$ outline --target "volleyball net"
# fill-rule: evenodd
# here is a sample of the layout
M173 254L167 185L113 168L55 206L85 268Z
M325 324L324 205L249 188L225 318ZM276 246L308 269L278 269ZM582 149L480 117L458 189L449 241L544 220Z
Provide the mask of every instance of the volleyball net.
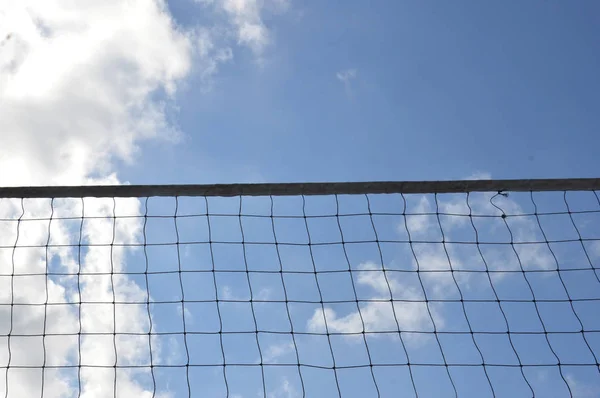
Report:
M225 397L402 397L600 396L600 179L471 181L145 186L21 187L0 188L0 393L7 397Z

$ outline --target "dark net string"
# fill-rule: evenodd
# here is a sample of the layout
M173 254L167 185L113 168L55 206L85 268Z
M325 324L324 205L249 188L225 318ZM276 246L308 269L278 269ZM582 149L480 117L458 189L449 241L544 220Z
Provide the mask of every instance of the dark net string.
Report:
M116 202L115 198L112 198L112 231L110 249L110 279L112 299L113 330L113 337L114 363L114 375L113 396L117 398L118 380L118 370L117 372L118 360L117 335L117 321L116 298L116 294L114 278L114 271L115 267L114 262L114 245L116 237Z
M570 308L579 325L582 338L584 341L586 346L596 363L598 363L598 360L584 332L584 326L580 317L574 306L572 298L563 278L558 259L552 247L548 242L547 235L542 226L541 221L539 216L536 216L536 221L540 231L546 243L546 245L553 259L556 268L556 272L569 302ZM530 197L533 205L537 213L537 205L534 199L534 193L530 191ZM570 215L570 220L580 238L581 236L574 221ZM587 252L583 246L585 256L589 259L587 256ZM565 198L566 190L563 194L563 198ZM565 201L568 211L568 204L566 200ZM568 383L569 391L571 391Z
M190 355L188 341L186 318L185 319L186 312L185 303L186 303L184 286L183 281L183 276L181 272L182 267L180 246L179 241L179 229L177 221L179 206L179 198L175 196L175 210L173 219L176 237L176 245L177 265L179 273L179 281L181 297L181 311L183 331L183 335L184 347L186 355L185 373L186 379L188 397L191 397L190 370L189 368L190 364ZM147 295L150 295L149 291Z
M520 369L520 373L528 388L531 395L535 395L533 389L524 372L522 361L514 344L507 317L492 279L489 271L490 271L488 263L482 251L479 241L479 233L475 225L473 218L473 209L470 203L470 194L467 193L466 201L469 211L469 221L475 235L475 238L478 254L484 264L486 275L503 320L511 349L517 360ZM482 362L485 370L485 359L483 359ZM464 308L464 300L463 302L463 310Z
M439 331L432 313L430 305L431 301L428 298L427 292L424 285L421 273L421 265L415 249L414 244L411 240L411 234L406 215L403 218L404 223L403 224L408 237L409 246L416 265L416 274L418 278L419 284L424 297L428 316L433 326L433 332L436 343L440 351L445 369L445 371L452 386L453 392L455 397L458 397L458 393L456 387L455 382L450 372L449 365L447 361L438 335ZM402 193L403 213L405 213L407 205L406 197ZM412 365L409 362L408 367ZM415 366L414 362L412 366Z
M209 202L207 197L204 197L206 209L206 215L208 234L212 272L212 279L214 284L216 309L219 321L219 328L218 333L220 346L220 350L222 362L222 371L223 379L226 391L226 396L229 397L230 393L229 385L227 377L227 371L226 367L227 365L223 342L223 322L221 308L219 304L219 292L216 274L216 269L214 251L214 245L212 241L212 231L209 210Z
M43 322L42 339L43 359L41 373L41 385L40 390L41 398L45 397L44 396L44 392L46 371L46 363L47 359L46 352L46 339L48 300L49 302L48 287L48 275L46 274L44 279L45 287L45 292L44 311ZM44 253L45 259L45 263L49 265L49 250L48 245L50 241L52 218L54 214L54 199L51 199L50 205L51 209L51 213L50 218L48 221L48 234L46 244L46 248ZM46 267L46 272L48 271L48 267Z
M383 267L384 261L382 248L373 217L373 214L371 210L371 203L369 199L369 195L365 193L365 197L369 214L369 218L372 230L374 234L377 248L377 252L380 262L382 265L383 274L384 278L390 298L394 320L396 326L399 339L402 349L407 361L406 365L408 369L412 388L416 397L418 397L418 391L416 387L414 378L413 371L410 365L409 353L406 347L398 319L394 303L394 296L387 273L389 272Z
M17 220L15 241L11 256L10 289L11 294L10 309L9 328L7 338L7 349L8 355L6 368L5 389L5 398L9 398L9 374L11 366L12 355L11 342L11 335L13 331L14 317L14 299L15 293L14 283L16 266L15 262L16 250L20 236L20 228L21 224L20 221L25 214L24 199L20 199L21 212Z
M437 216L436 217L437 224L441 233L442 243L444 254L449 266L453 283L459 293L461 306L469 331L471 335L471 339L479 355L485 376L493 397L496 397L496 395L486 367L484 358L480 348L473 334L473 331L465 305L464 300L464 296L459 284L457 282L454 270L447 246L445 242L446 238L439 213L439 205L438 196L436 193L434 197Z
M263 355L259 338L259 331L255 309L254 297L250 275L250 269L248 263L247 252L247 248L245 244L245 237L242 219L242 211L243 203L241 195L239 198L239 226L242 240L243 260L244 266L246 273L246 279L250 295L250 307L252 315L255 332L255 339L259 355L259 362L261 373L262 394L267 397L267 389L265 381L265 374L263 364Z
M81 275L82 253L83 230L85 217L85 202L83 198L80 198L81 204L81 214L79 228L77 251L77 273L76 277L77 299L77 317L78 325L77 340L78 358L77 379L78 393L77 397L81 398L82 390L82 355L81 351L82 343L82 314ZM49 269L46 263L46 271Z
M50 199L50 217L25 218L25 201L20 199L20 211L12 218L2 218L2 222L14 225L14 245L1 247L12 249L8 271L0 277L10 277L11 301L0 303L1 310L9 306L8 329L0 334L7 339L6 362L0 366L5 372L5 398L14 397L9 375L23 370L38 369L41 374L40 398L49 397L50 379L46 371L77 369L77 397L83 396L82 371L113 371L113 397L121 396L118 374L122 370L146 370L151 376L150 390L153 398L160 394L161 370L179 370L185 379L181 395L191 397L202 393L193 383L195 369L220 369L221 377L208 380L224 386L224 397L234 397L241 391L256 396L256 391L244 391L231 373L250 368L259 370L260 396L270 397L269 383L274 376L267 369L293 369L297 375L298 396L313 396L319 381L331 376L335 384L329 393L341 397L346 395L344 371L364 370L364 380L373 397L386 397L386 381L376 369L406 369L409 383L406 387L415 397L428 396L414 374L417 369L440 368L449 384L447 396L461 397L460 378L454 371L473 368L482 370L482 395L500 397L498 379L493 378L493 371L500 368L517 370L528 391L528 396L539 396L527 368L550 368L556 370L569 397L577 396L567 375L570 368L592 368L600 375L597 350L593 338L600 330L589 324L576 303L588 303L600 310L600 281L594 255L586 244L599 244L600 236L586 237L574 216L600 216L600 198L593 192L599 208L592 210L574 210L565 190L562 194L564 211L538 212L539 200L534 191L528 194L534 211L510 215L501 203L504 193L495 194L488 200L498 214L474 214L470 192L463 195L468 214L441 211L438 194L427 195L435 206L435 211L409 212L406 195L400 195L402 212L372 212L374 194L364 195L366 212L341 212L344 197L333 195L336 211L332 214L308 214L306 197L301 196L301 215L280 215L276 213L274 196L269 196L269 215L245 213L241 196L236 214L210 213L208 197L204 197L206 212L180 214L180 197L174 197L174 212L169 216L150 215L146 197L142 216L117 216L117 200L113 198L110 218L85 215L85 200L81 198L81 216L66 217L55 214L55 199ZM114 364L91 364L82 362L82 339L94 336L112 337L112 344L104 349L113 350ZM82 304L112 305L113 332L84 330L82 324ZM143 336L147 341L148 363L121 364L118 336ZM14 363L13 340L24 337L40 337L42 344L41 366ZM496 306L506 327L501 330L479 330L472 325L474 315L465 306L477 303ZM541 304L566 304L577 323L577 330L551 330L541 312ZM219 326L217 331L195 331L186 315L192 304L215 304ZM117 325L117 306L143 306L148 320L148 330L122 332ZM77 361L60 364L50 363L46 354L55 336L76 337L78 353ZM15 302L15 277L44 276L44 301ZM477 353L480 363L455 362L442 343L442 336L466 336ZM47 331L50 307L75 305L78 332ZM542 331L512 330L510 322L510 304L532 304ZM437 322L432 310L432 304L458 304L466 322L466 329L444 330ZM517 364L488 359L478 338L485 335L506 337ZM225 330L223 318L227 314L226 303L248 303L254 330ZM265 360L266 346L261 336L290 336L293 361L273 363ZM262 327L256 312L258 303L281 303L289 330L276 330ZM160 304L180 306L182 331L162 331L154 326L153 308ZM424 313L434 330L406 327L399 320L397 303L424 304ZM362 331L340 331L325 314L332 305L352 305ZM518 348L514 339L521 336L541 337L552 356L552 362L542 358L536 363L523 360L523 348ZM363 307L374 304L390 306L395 330L368 330ZM82 277L110 277L111 301L82 300ZM26 307L43 308L43 326L41 334L14 330L16 311ZM257 362L251 363L228 359L233 348L225 341L227 337L251 336L258 351ZM589 360L573 362L562 359L554 336L571 336L580 338L590 356ZM408 334L426 335L441 355L441 361L413 359L406 340ZM221 361L199 363L191 342L192 336L217 336ZM493 276L501 273L518 276L524 281L531 298L503 298L497 289L499 282ZM358 272L381 274L390 297L366 298L359 294ZM329 348L320 355L331 359L331 365L317 364L305 360L299 338L325 337ZM109 244L93 244L84 241L84 221L110 219L112 232ZM177 276L180 298L155 300L151 296L150 277ZM323 331L298 327L292 305L313 305L321 308ZM159 360L153 340L162 337L181 337L183 359L170 363ZM18 272L17 249L44 249L45 272ZM533 244L546 246L554 265L549 269L531 269L518 249ZM485 275L493 298L470 298L456 278L460 275ZM111 268L108 272L86 271L83 266L85 251L93 247L109 247ZM77 294L63 302L51 302L49 294L50 277L75 277ZM362 343L348 343L346 350L364 348L367 361L344 364L333 347L333 337L357 337ZM384 262L384 244L405 245L416 269L397 269ZM324 275L348 275L350 299L324 299L324 284ZM408 216L433 216L441 239L417 239L409 225ZM487 245L508 247L519 269L491 269L489 257L482 248ZM143 277L144 300L117 298L116 287L118 277ZM77 272L50 269L51 249L61 247L76 249ZM430 297L424 278L427 274L448 276L459 297ZM67 220L78 221L78 242L69 244L52 244L52 224ZM450 253L452 245L473 247L484 269L463 269L454 264ZM116 248L141 247L144 265L142 271L128 270L126 263L117 269L114 259ZM218 275L244 275L250 298L222 295ZM569 275L581 275L591 270L594 276L595 296L578 298L564 278ZM277 270L254 269L248 250L269 245L275 247ZM441 249L449 268L438 270L425 267L417 249L420 244L434 244ZM151 247L175 247L176 270L151 270ZM500 220L510 239L502 242L482 240L475 220ZM189 269L182 266L185 247L208 247L210 269ZM122 218L142 221L140 243L117 242L117 221ZM281 282L282 298L260 297L253 288L252 276L272 276ZM562 268L554 246L565 243L578 245L584 255L585 264ZM552 239L541 218L566 216L576 235L572 238ZM21 244L23 224L31 221L47 221L47 234L44 244ZM149 242L148 231L151 220L172 219L175 239L164 242ZM384 362L376 357L373 344L397 344L384 340L392 332L397 335L399 347L406 357ZM281 250L302 246L308 250L311 270L288 268ZM462 218L475 237L470 240L453 240L440 219L444 216ZM280 220L301 220L307 243L281 239L277 226ZM180 221L205 219L208 236L206 240L182 240ZM366 216L375 239L369 240L350 239L352 230L344 227L343 220ZM415 276L422 298L395 297L390 278L401 280ZM184 282L192 275L208 278L214 287L215 298L187 298L195 287ZM353 260L350 250L366 243L375 247L377 268L363 268ZM542 238L523 242L516 238L515 228L509 221L530 217ZM534 275L556 276L561 285L552 298L540 298L532 279ZM220 262L215 252L215 245L227 247L240 246L242 251L242 269ZM267 220L273 241L250 240L245 219ZM324 269L315 250L341 248L344 269ZM301 275L313 278L317 293L315 297L292 298L289 291ZM215 222L236 219L240 240L214 239ZM398 225L407 239L382 239L374 217L389 219ZM314 227L309 224L315 220L334 220L337 231L327 242L317 241ZM205 323L204 313L194 313L195 322ZM318 370L321 378L316 378L309 370ZM438 372L430 383L440 382ZM238 343L236 350L249 350Z
M300 383L302 398L306 397L306 392L304 384L304 379L302 373L302 368L300 360L297 341L289 305L288 293L284 276L283 262L282 259L276 232L274 209L274 201L273 196L269 196L270 202L270 210L271 226L277 257L277 261L279 268L279 273L282 285L287 318L288 319L294 352L297 364L297 370Z
M365 333L365 322L361 310L356 287L355 277L352 271L352 267L344 241L344 234L339 217L336 217L338 229L340 234L344 256L347 265L354 297L356 303L356 307L360 320L362 328L362 337L369 362L371 379L376 390L377 397L381 396L380 390L377 382L373 368L373 363L367 340ZM339 215L340 209L339 196L335 194L336 210L336 215ZM390 305L391 305L395 320L397 321L392 299L394 298L390 297ZM389 282L387 282L389 288Z
M338 397L342 398L338 374L339 366L336 366L336 361L331 341L331 337L332 333L330 332L325 310L325 305L323 299L323 293L319 281L311 236L306 209L306 198L303 194L302 199L302 214L304 219L304 223L308 240L308 248L310 253L311 263L313 269L315 282L319 296L319 302L321 306L321 312L324 324L325 331L329 347L329 351L332 361L332 366Z
M561 364L560 359L550 341L545 323L540 313L539 304L530 280L526 271L525 270L521 257L514 246L514 234L507 221L505 211L493 201L500 196L506 197L507 194L499 192L490 199L491 204L502 213L501 217L510 235L510 243L511 249L517 260L524 279L532 296L536 314L539 321L542 327L546 343L556 361L560 376L567 388L571 397L572 397L572 392L568 382L567 381L564 374L563 369L564 364Z
M146 197L144 201L144 219L142 231L143 237L143 250L145 270L144 271L144 278L146 294L146 310L148 318L148 347L150 366L150 371L152 382L152 398L155 398L157 385L156 382L156 376L154 367L152 343L153 329L153 325L150 302L149 285L149 260L147 248L147 234L148 212L148 202L150 198Z

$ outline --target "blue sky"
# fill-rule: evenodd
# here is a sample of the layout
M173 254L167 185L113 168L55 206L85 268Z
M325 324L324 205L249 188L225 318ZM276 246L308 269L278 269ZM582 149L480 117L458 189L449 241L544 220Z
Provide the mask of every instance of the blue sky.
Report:
M598 97L600 60L596 47L598 5L594 2L505 2L497 5L468 2L382 2L374 4L329 1L294 4L291 11L268 22L277 44L267 56L269 62L261 67L253 63L251 51L238 51L233 62L222 67L209 94L194 90L194 78L177 99L178 112L173 116L185 137L185 143L169 147L145 146L139 162L120 171L132 182L208 183L217 182L392 180L444 179L463 178L482 171L496 178L592 177L597 175ZM420 396L454 396L444 369L417 368L414 375ZM528 390L517 369L490 368L490 376L497 396L528 396ZM556 369L525 369L537 396L569 396ZM376 369L381 396L412 396L406 368ZM482 368L451 370L460 396L483 396L490 393ZM339 372L342 396L376 396L368 369ZM479 361L472 342L465 336L444 335L442 341L446 354L456 361ZM337 396L337 390L331 373L305 370L306 396ZM478 339L486 358L511 361L506 339L484 335ZM564 372L581 379L585 390L572 392L577 397L598 394L598 373L572 368ZM473 305L471 322L489 322L492 329L502 329L501 315L487 304ZM526 335L515 338L519 350L531 343L530 353L545 363L553 360L543 340ZM199 17L183 2L170 3L172 14L182 25L194 24ZM252 387L260 392L260 374L240 369L246 386L229 392L252 396ZM377 353L395 352L389 362L401 362L398 341L381 339L370 343ZM507 305L514 324L526 328L533 306ZM337 355L365 364L363 344L349 345ZM527 295L523 279L501 282L506 294ZM440 360L433 340L416 350L416 358ZM372 247L354 251L361 261L378 261ZM283 374L297 393L301 391L297 375L292 368ZM236 292L248 294L246 280L237 278L230 282ZM489 298L490 289L484 285L466 291ZM317 341L324 356L320 362L328 363L327 341ZM410 253L390 251L401 264ZM553 343L562 349L580 345L563 341ZM353 76L345 82L336 75L352 70ZM349 288L349 280L336 282L340 292ZM459 307L445 308L447 315L460 315ZM304 295L316 298L308 283ZM562 305L555 316L568 317ZM536 288L542 290L550 282L542 280ZM283 358L295 362L289 351ZM279 282L270 280L266 286L277 286ZM338 250L323 258L339 256ZM489 311L489 319L479 318Z
M88 219L80 226L81 202L57 202L54 216L69 215L76 219L50 222L49 202L27 202L30 230L13 229L21 211L19 202L1 201L0 311L2 347L9 334L77 331L109 333L116 329L143 336L85 336L82 345L72 337L54 336L12 337L11 353L0 347L0 362L9 361L8 397L40 395L39 375L13 368L19 364L76 363L114 364L113 349L123 364L149 362L147 292L151 297L153 364L154 383L147 372L119 371L119 395L157 398L198 396L240 398L355 397L402 396L437 397L532 396L549 397L599 397L600 373L592 364L600 356L599 199L592 193L573 193L559 194L470 195L468 201L476 215L471 224L465 195L383 195L326 197L246 198L156 198L116 202L117 215L147 214L152 217L118 220ZM68 7L56 1L34 6L0 4L0 101L7 111L0 116L0 149L0 185L193 183L598 177L599 94L598 2L506 1L498 4L469 2L222 0L130 1L111 0ZM99 398L113 394L112 370L48 373L44 396L68 397ZM145 250L76 249L81 230L84 244L147 243ZM81 278L52 276L45 286L32 274L47 267L60 272L99 272ZM85 216L113 216L113 202L86 200ZM71 248L11 250L14 245L65 244ZM29 304L56 300L47 313ZM109 304L66 305L81 298ZM444 367L443 363L480 365L482 356L487 366ZM506 225L490 200L509 215ZM7 310L14 299L27 305ZM261 354L264 362L283 366L256 366ZM485 333L504 331L508 322L512 335ZM114 297L128 304L112 307ZM115 268L126 275L108 277ZM551 366L557 362L584 366ZM362 324L372 334L360 335ZM422 215L400 217L404 211Z
M597 139L598 71L600 62L596 48L598 4L594 1L568 2L510 1L493 5L468 2L380 2L373 4L351 1L310 1L292 5L290 11L267 22L276 39L265 67L255 67L250 50L237 51L232 62L223 66L210 93L197 91L193 74L187 89L178 94L176 121L187 138L184 145L145 147L140 162L122 171L131 181L208 182L231 181L386 180L463 178L481 170L499 178L594 176L599 164L594 150ZM206 16L188 1L169 2L175 21L189 26ZM356 77L349 82L351 96L336 76L339 71L356 69ZM160 161L151 161L160 152Z

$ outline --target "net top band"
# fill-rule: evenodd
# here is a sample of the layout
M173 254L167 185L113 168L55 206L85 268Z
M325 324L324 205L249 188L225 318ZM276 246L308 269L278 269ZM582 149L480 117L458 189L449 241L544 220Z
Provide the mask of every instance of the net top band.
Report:
M321 182L299 183L271 183L179 185L103 185L67 186L0 187L0 198L49 198L90 197L137 197L182 196L186 197L201 196L229 197L236 196L270 196L328 195L365 194L406 194L492 192L567 191L591 191L600 190L600 178L576 178L568 179L468 180L426 181L386 181L364 182Z

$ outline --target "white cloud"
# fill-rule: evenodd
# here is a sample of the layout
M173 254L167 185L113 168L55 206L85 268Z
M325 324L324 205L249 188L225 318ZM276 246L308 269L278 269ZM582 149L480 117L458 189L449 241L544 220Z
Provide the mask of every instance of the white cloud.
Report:
M476 172L465 178L467 180L487 180L491 179L491 174L487 172L479 171L480 172Z
M221 66L232 61L234 57L232 48L223 41L218 30L204 27L198 27L193 34L193 40L195 43L196 56L194 59L194 68L198 73L203 84L202 91L207 92L212 88L213 78L218 72Z
M422 294L413 286L401 282L384 271L375 271L381 268L372 263L360 264L361 269L369 270L362 272L358 271L357 284L370 287L375 293L369 298L377 300L389 300L391 290L395 301L372 301L361 305L360 311L351 312L345 315L338 315L332 308L316 309L308 323L308 330L317 333L323 333L327 330L331 333L362 333L364 321L364 332L395 332L399 329L403 331L425 331L432 330L433 326L426 307ZM438 327L443 326L443 319L437 314L432 314ZM416 335L411 335L408 340L417 341ZM412 301L397 301L400 299L410 300ZM351 334L348 339L353 339Z
M336 78L344 83L348 83L351 80L356 78L357 74L357 70L355 69L345 69L347 70L342 70L336 73Z
M443 299L453 296L458 297L458 292L475 287L470 284L471 275L464 273L452 273L452 269L465 269L470 262L481 260L466 255L455 246L442 244L439 224L435 216L407 216L405 227L403 220L397 229L401 234L407 226L413 239L434 241L439 243L415 244L413 248L416 259L409 252L406 258L410 268L416 270L418 263L419 270L441 272L422 272L421 277L429 298ZM392 302L384 301L363 303L359 311L340 314L330 307L316 310L308 322L308 330L321 333L327 328L333 333L361 333L364 327L366 332L398 331L398 324L401 330L433 330L425 302ZM393 277L387 272L387 281L383 271L358 273L357 286L369 286L374 292L372 299L388 300L390 289L396 299L402 294L402 299L423 300L422 287ZM474 214L496 215L495 221L501 222L501 211L494 207L492 202L509 214L524 213L518 203L509 197L497 196L494 192L472 195L469 203ZM550 269L553 265L553 259L547 247L541 245L514 245L524 269ZM516 217L508 220L515 241L540 241L539 227L530 219ZM496 270L519 269L518 259L511 251L496 251L492 248L484 252L489 268ZM439 211L469 214L465 196L458 195L448 199L438 199ZM450 240L458 228L472 228L470 224L455 218L442 222L446 240ZM423 213L435 212L435 206L429 196L421 196L408 212ZM479 230L488 232L506 228L503 224L495 225L488 219L478 219L476 226ZM444 320L441 314L431 311L437 327L443 327ZM374 264L370 263L359 266L373 269L381 269ZM498 282L504 275L496 273L493 281ZM471 178L485 178L487 175L478 175Z
M290 7L290 0L196 0L196 2L204 6L209 6L218 11L225 14L227 22L228 30L235 38L238 44L250 48L253 52L260 60L265 50L273 41L273 35L264 22L264 15L268 13L275 14L287 11Z
M357 78L357 69L351 68L352 69L347 69L339 71L336 74L336 78L343 83L345 90L347 95L351 96L352 94L351 85L351 81Z
M29 338L12 337L10 366L23 365L41 367L45 365L64 365L76 363L91 366L104 366L108 368L81 368L82 397L88 398L110 396L115 384L113 365L149 365L149 342L146 336L118 334L123 333L147 333L149 326L147 311L136 306L111 304L114 299L118 302L145 301L147 293L123 275L109 273L123 271L125 250L121 247L94 246L83 250L81 265L81 276L78 281L73 277L60 280L48 279L43 276L47 262L51 265L53 258L61 258L62 271L68 270L76 260L76 250L49 249L47 259L45 249L25 247L47 241L48 221L35 222L21 221L17 240L16 226L3 224L2 235L14 237L15 251L3 251L0 260L0 274L15 273L14 282L1 288L0 303L16 302L29 305L15 307L11 314L4 305L0 314L1 324L11 328L2 334L32 334ZM96 245L112 241L114 233L116 243L138 242L141 228L140 222L129 222L115 225L108 219L86 220L83 227L84 242ZM32 372L12 368L9 374L8 397L40 395L41 379L39 370ZM58 369L45 369L44 396L63 397L72 396L74 376ZM137 370L119 369L117 373L117 390L121 394L147 396L151 393L136 381ZM112 214L112 200L86 200L86 212L108 216ZM28 200L24 204L32 216L48 217L50 212L49 201ZM53 220L52 239L54 244L66 244L70 238L62 221ZM18 213L19 201L5 200L0 208L0 216L4 218L13 217ZM130 213L139 211L138 200L125 199L116 202L120 209ZM59 213L73 210L76 206L72 202L55 203ZM8 350L1 348L0 361L8 363ZM56 305L65 302L76 303L82 302L80 317L75 305ZM5 378L0 376L0 391L6 393ZM77 334L81 329L82 334L79 348ZM155 346L154 354L159 353L159 347ZM43 339L42 333L51 334ZM54 304L44 308L46 302ZM158 397L167 396L159 392Z
M66 9L60 1L28 2L0 2L0 37L11 35L0 51L0 95L3 111L0 120L2 156L0 160L0 169L13 171L0 176L3 185L40 184L81 184L97 173L106 174L110 169L110 160L115 157L129 161L136 149L136 143L144 139L172 137L173 131L166 122L164 112L165 102L150 101L150 95L159 89L174 94L177 82L190 70L191 44L188 36L175 27L162 2L140 0L128 2L114 0L99 3L81 2Z
M430 229L433 225L430 220L430 216L422 214L433 212L431 204L426 196L422 196L416 206L409 211L415 215L406 216L406 226L402 223L397 227L403 231L407 226L411 235L418 236L428 232L431 232Z
M177 134L167 123L164 111L178 84L190 71L194 45L193 36L177 28L162 1L137 0L129 1L75 2L66 7L62 1L0 1L0 102L3 108L0 117L0 185L74 185L95 183L120 184L112 165L114 160L132 161L140 141L150 139L174 139ZM22 247L43 244L48 240L48 222L21 222L17 240L16 223L0 225L2 240L20 248L0 251L0 274L14 274L14 288L1 277L0 303L20 302L29 305L0 306L0 324L5 335L10 331L10 369L6 393L5 370L0 373L0 393L10 397L41 396L41 365L86 364L108 368L81 368L81 398L112 397L115 384L119 396L166 397L169 392L153 392L139 381L138 370L118 368L115 381L114 363L150 365L148 336L111 334L117 332L148 333L148 314L143 306L113 305L111 301L146 301L146 292L124 275L110 275L111 271L124 270L126 250L121 247L94 246L81 251L81 273L99 272L107 275L81 275L78 289L76 277L46 278L27 274L45 272L47 259L45 249ZM131 219L113 225L109 218L85 221L82 232L85 243L104 244L113 240L122 243L140 241L141 224ZM45 372L43 397L70 397L76 394L77 373L47 367ZM64 272L78 270L78 253L73 246L49 249L48 261ZM64 221L54 220L51 226L52 243L76 244L78 231ZM112 200L85 200L85 214L112 216ZM81 215L80 201L58 200L54 202L55 213ZM50 201L25 200L26 213L49 217ZM22 212L19 200L1 200L0 216L15 219ZM118 211L139 215L140 203L133 198L116 201ZM8 364L8 338L0 338L0 364ZM80 316L76 305L34 305L30 304L79 302L79 290L83 301L97 304L82 304ZM161 347L156 340L152 343L155 362L161 359ZM106 333L81 335L81 347L76 336L80 327L83 332ZM13 368L18 364L40 367L32 370ZM42 338L43 329L48 334L70 334ZM163 101L152 100L162 91ZM31 337L15 336L24 333L35 334Z
M106 1L65 3L59 0L13 2L0 0L0 149L0 186L121 184L114 168L115 160L133 162L140 142L151 139L176 140L179 134L167 121L165 113L180 84L194 66L207 86L220 67L233 59L233 52L216 29L197 27L185 32L175 24L163 0ZM82 230L82 242L96 246L76 251L80 228L61 220L28 222L0 224L0 241L7 246L18 245L16 250L0 250L0 275L17 275L13 278L0 277L0 335L0 366L11 366L6 386L6 369L0 372L0 393L8 397L71 397L77 395L77 373L57 368L45 368L43 392L41 366L49 365L85 364L107 368L81 368L81 398L112 397L115 386L119 396L168 397L168 391L152 391L140 381L139 370L119 368L116 373L112 365L149 365L150 344L154 361L171 362L177 359L177 343L170 340L164 348L157 338L147 341L150 321L145 306L112 305L113 300L145 302L147 292L127 277L109 272L126 270L126 248L104 246L114 239L116 243L140 242L141 223L133 219L120 219L114 226L109 219L85 219ZM220 5L237 31L240 44L250 47L258 56L272 39L262 19L263 11L283 12L287 1L266 3L231 1L221 1ZM85 215L112 216L113 200L85 199ZM25 200L25 217L49 217L51 212L49 200ZM80 200L55 200L54 215L80 216L82 211ZM0 217L17 219L22 211L20 201L0 199ZM140 202L135 199L117 199L117 214L140 214ZM49 263L62 272L82 272L81 277L67 276L46 279L43 275ZM68 245L49 249L24 247L28 245L43 245L48 242L48 229L53 244ZM20 369L13 366L33 365L38 369ZM78 339L80 328L82 332L103 333L83 335ZM86 302L80 306L58 304Z
M267 393L267 398L296 398L302 395L294 387L287 378L283 378L279 387L276 389Z
M223 300L235 300L237 301L242 299L240 298L239 298L233 294L232 290L228 285L224 285L221 289L221 293L219 297Z
M501 218L502 212L498 207L508 215L523 214L524 210L516 201L507 196L499 195L493 192L474 193L469 196L468 205L466 194L456 194L447 199L438 198L437 207L441 213L452 214L459 216L442 216L441 222L446 240L450 241L461 228L469 231L468 239L474 239L471 222L468 217L470 210L472 215L497 216L493 218L473 217L474 223L481 240L481 233L485 232L488 237L491 233L507 238L502 242L509 246L508 230ZM520 260L524 269L550 269L555 266L553 257L542 239L539 227L535 221L527 217L509 217L507 221L515 242L537 242L541 244L515 244L519 259L512 252L503 251L494 249L486 249L486 253L493 253L486 260L491 269L497 270L504 269L518 269ZM435 248L442 250L440 226L435 215L429 216L416 216L406 216L406 227L403 220L397 226L399 233L405 233L407 226L414 240L427 240L439 242ZM436 213L436 205L432 195L422 195L415 206L407 211L413 213ZM437 256L438 260L433 260L431 254L422 247L416 246L420 255L428 258L425 264L430 263L448 262L444 253L440 252ZM490 178L489 174L479 173L466 178L473 180ZM452 246L447 244L447 249L452 253ZM456 240L465 240L464 236ZM472 259L463 258L464 262ZM496 277L502 275L497 272Z
M511 252L510 256L493 256L486 259L492 269L518 269L520 261L524 269L551 269L556 265L548 247L544 243L540 229L537 223L528 217L512 217L507 219L508 226L515 242L539 242L539 244L518 244L514 246L519 258ZM522 214L525 212L516 201L508 197L491 193L483 193L474 197L470 202L474 214L499 216L492 220L480 219L476 224L476 228L486 229L492 232L496 231L502 234L508 234L508 229L501 219L502 211L498 210L494 205L500 208L508 215ZM507 237L503 242L509 245L510 241Z
M239 301L249 301L249 296L245 296L236 294L232 288L228 285L223 285L220 291L219 298L224 300ZM260 301L267 301L271 297L272 291L270 288L262 288L253 292L253 299Z
M254 299L256 300L263 301L267 301L272 295L272 289L266 287L259 289L257 293L256 291L254 294Z
M598 397L600 394L600 386L596 385L592 385L578 381L573 375L567 374L565 378L569 385L573 398L589 398Z
M423 272L420 276L430 289L427 289L428 297L437 299L450 297L453 292L458 292L457 285L460 287L468 284L470 274L464 273L452 273L452 269L462 269L463 260L460 256L450 256L454 250L452 246L445 246L448 252L447 256L443 245L439 244L433 245L420 245L415 247L416 260L413 262L413 266L416 271L418 262L418 266L421 271L436 271L434 272Z
M183 311L182 310L181 306L179 306L178 305L177 310L178 315L183 316L184 313L185 315L185 323L194 322L194 316L191 312L188 307L185 307Z
M262 354L263 362L266 363L276 363L277 360L283 356L295 351L295 348L293 342L285 342L287 343L275 344L270 345L266 349Z

